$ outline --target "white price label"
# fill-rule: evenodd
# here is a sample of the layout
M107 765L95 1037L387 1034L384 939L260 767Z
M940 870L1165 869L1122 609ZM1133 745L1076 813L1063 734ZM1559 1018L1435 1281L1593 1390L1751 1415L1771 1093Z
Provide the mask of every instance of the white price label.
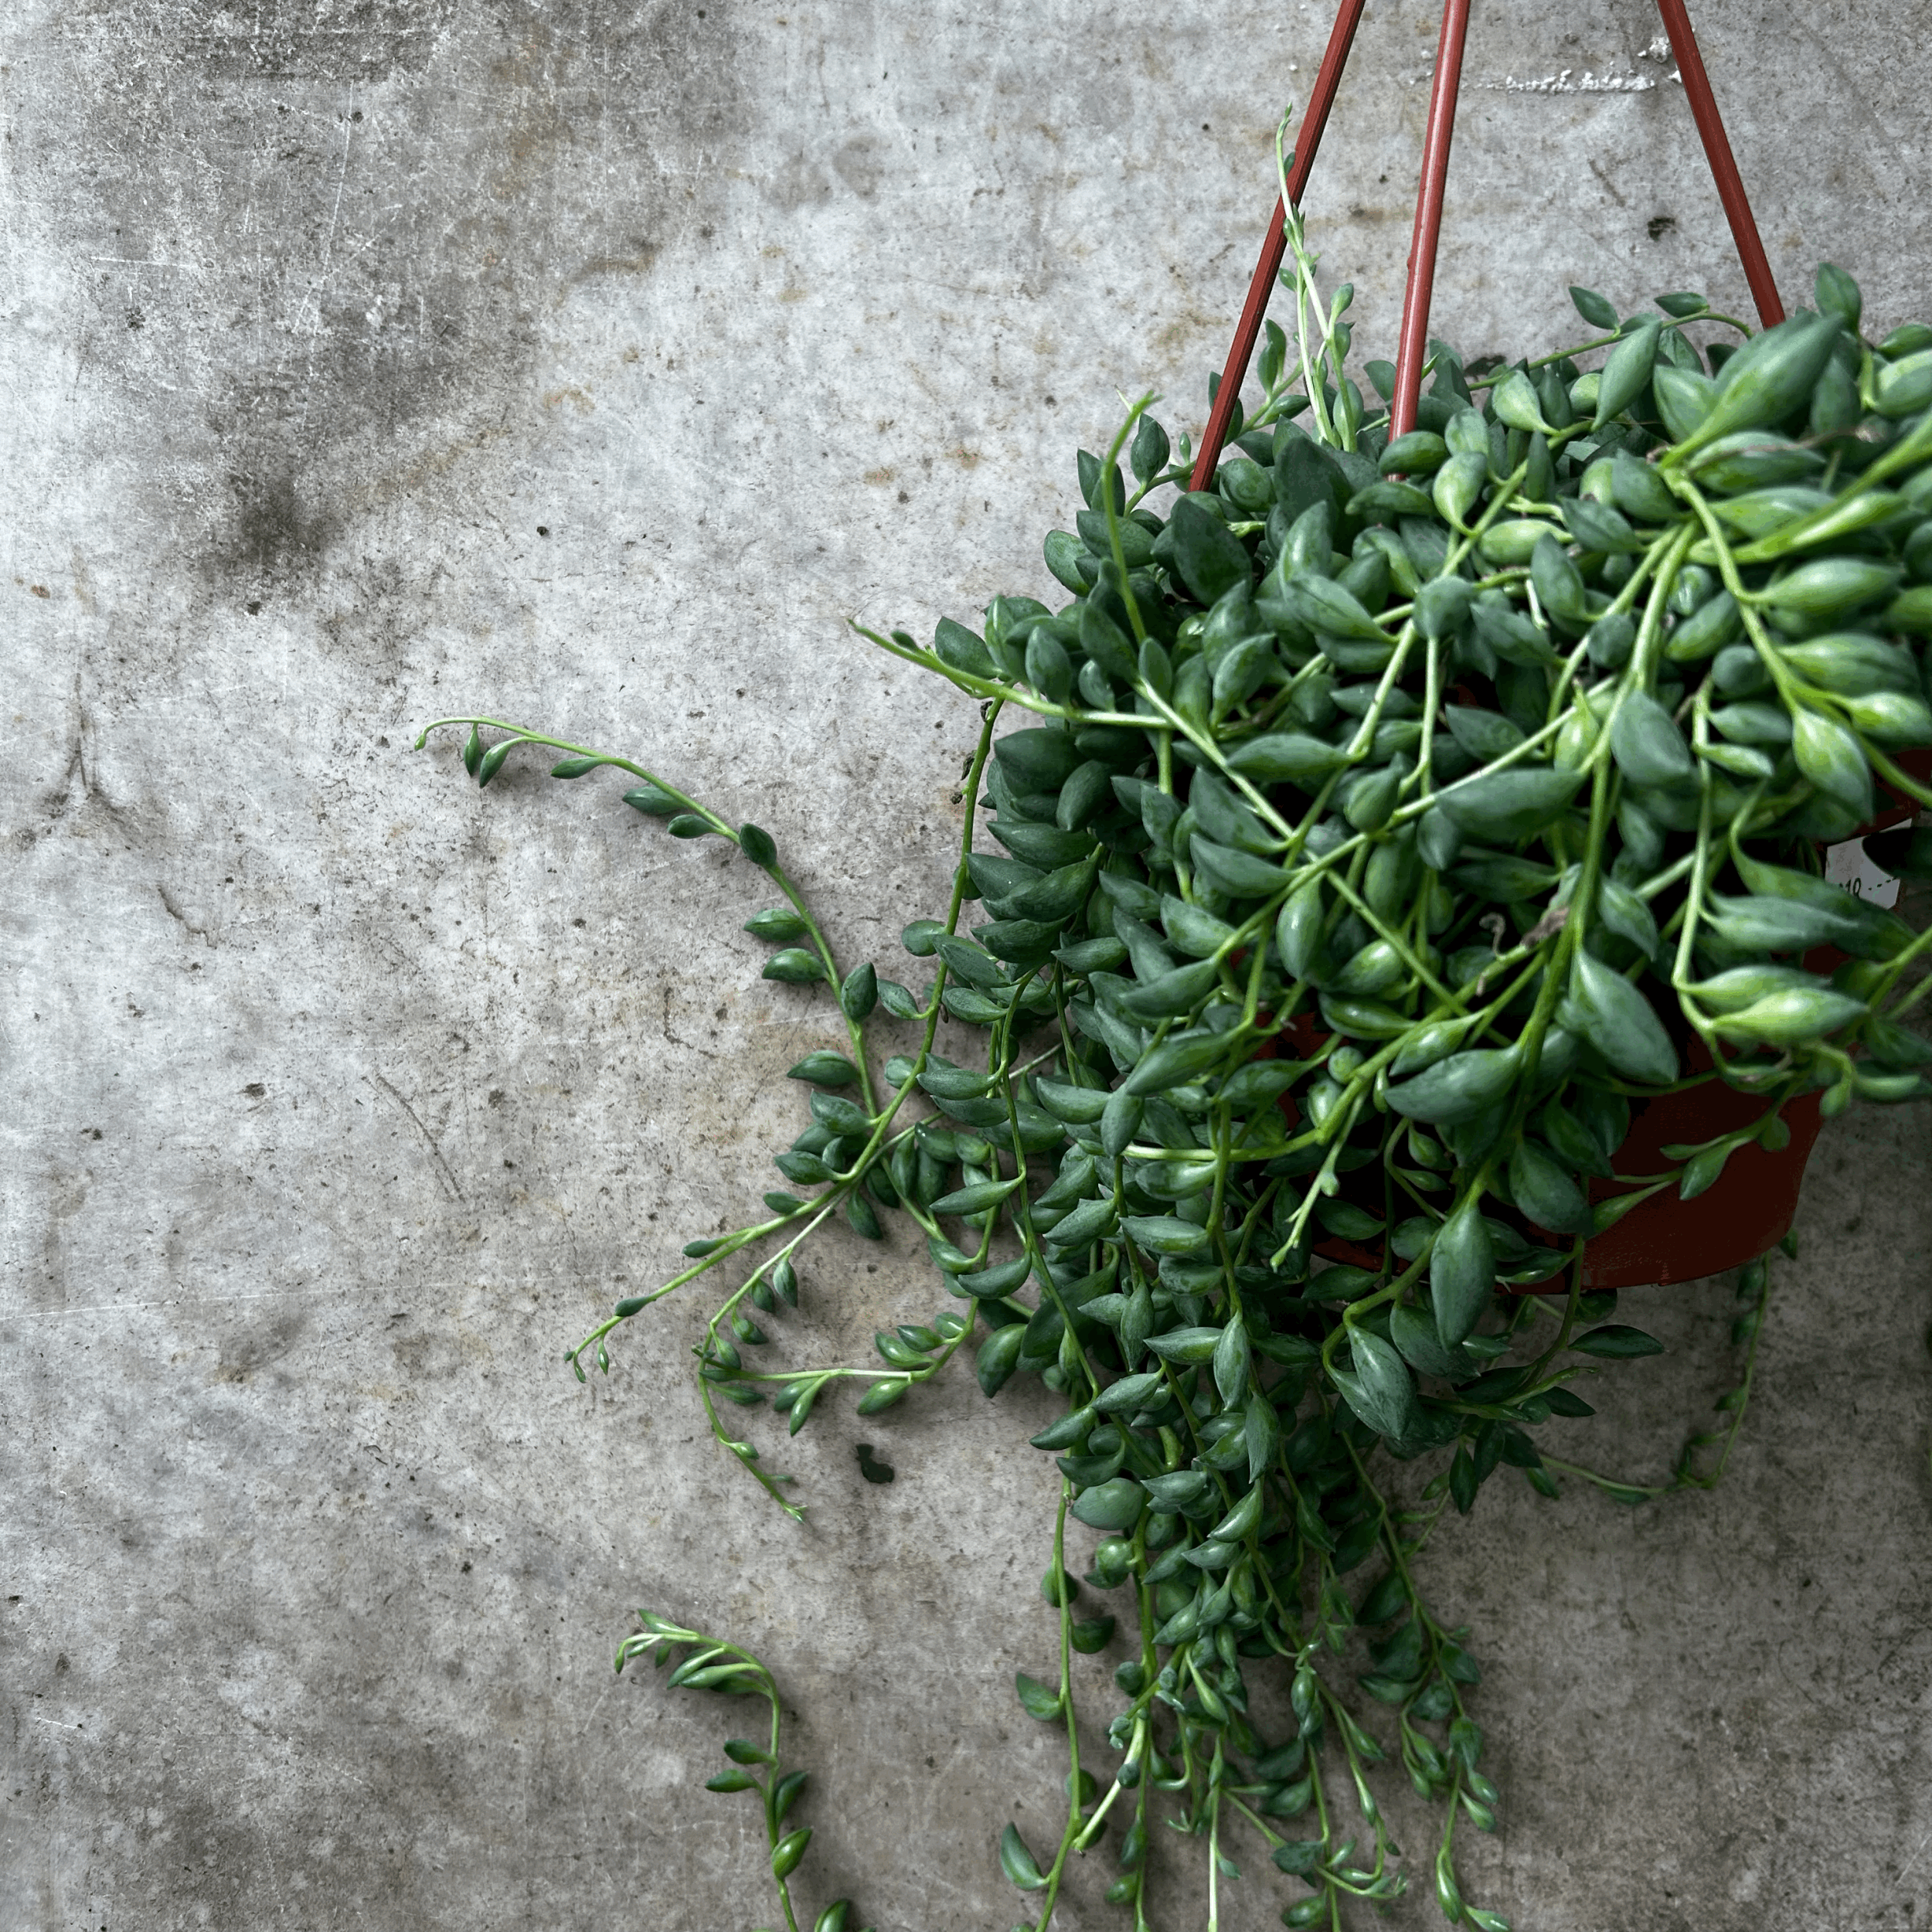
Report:
M1881 870L1866 856L1862 838L1832 845L1826 850L1825 876L1827 880L1876 905L1889 909L1895 907L1899 896L1899 879Z

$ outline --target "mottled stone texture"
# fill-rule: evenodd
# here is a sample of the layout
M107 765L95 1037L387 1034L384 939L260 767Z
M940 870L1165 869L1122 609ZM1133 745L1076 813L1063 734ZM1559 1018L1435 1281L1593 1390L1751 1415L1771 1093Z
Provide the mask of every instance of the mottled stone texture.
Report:
M614 1679L611 1654L643 1602L729 1629L769 1658L799 1715L807 1893L853 1889L881 1928L1005 1927L1019 1910L994 1857L1004 1818L1043 1840L1056 1798L1052 1740L1015 1703L1011 1675L1046 1661L1049 1471L1024 1444L1037 1398L988 1402L961 1376L863 1430L897 1468L889 1488L861 1480L848 1412L781 1452L814 1505L791 1527L706 1435L686 1378L699 1304L674 1300L624 1335L609 1380L580 1389L560 1352L616 1296L649 1284L774 1178L764 1164L801 1110L774 1077L834 1036L828 1009L764 981L740 920L770 896L718 849L667 841L604 782L460 782L452 743L411 755L418 726L480 706L645 757L779 837L847 945L893 957L893 934L939 901L971 704L856 641L848 616L929 631L996 590L1044 588L1039 540L1069 516L1076 446L1150 381L1177 427L1203 409L1269 200L1269 128L1321 49L1321 7L804 0L17 0L2 53L4 1274L0 1274L0 1928L5 1932L649 1927L723 1932L770 1920L750 1806L697 1789L733 1718L646 1674ZM1534 1928L1877 1928L1924 1925L1932 1894L1927 1670L1927 1258L1932 1247L1924 1114L1848 1119L1815 1158L1756 1408L1729 1482L1633 1515L1585 1493L1550 1505L1518 1484L1441 1534L1435 1587L1490 1665L1480 1706L1505 1790L1503 1830L1466 1857L1478 1895ZM1437 326L1471 352L1573 340L1563 285L1744 298L1679 90L1637 0L1480 9L1452 180ZM1702 8L1706 42L1775 267L1795 298L1818 253L1862 277L1884 325L1927 308L1927 100L1906 3ZM1325 273L1360 290L1359 341L1388 353L1435 22L1421 0L1376 0L1310 199ZM1724 1285L1630 1297L1673 1352L1604 1379L1574 1453L1659 1471L1726 1376ZM807 1272L785 1346L824 1359L937 1294L905 1242L834 1241ZM1274 1915L1250 1876L1222 1923L1251 1932ZM1069 1929L1116 1922L1083 1873Z

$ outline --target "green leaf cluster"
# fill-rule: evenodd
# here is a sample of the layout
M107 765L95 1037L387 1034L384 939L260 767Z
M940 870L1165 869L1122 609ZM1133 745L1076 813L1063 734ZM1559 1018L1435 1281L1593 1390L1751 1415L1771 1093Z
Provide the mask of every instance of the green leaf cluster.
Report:
M1692 1201L1789 1135L1792 1108L1923 1097L1932 1048L1906 1024L1927 937L1826 881L1821 855L1893 798L1932 805L1911 756L1932 743L1932 329L1866 342L1851 278L1821 269L1816 309L1733 345L1694 342L1723 321L1687 292L1626 318L1590 290L1571 291L1597 341L1485 369L1435 342L1415 425L1399 437L1349 374L1349 291L1323 303L1294 218L1298 337L1270 335L1259 403L1199 492L1146 398L1077 470L1080 506L1044 546L1060 597L1002 596L922 647L901 631L873 641L981 700L985 726L962 787L965 829L949 905L903 927L904 964L841 962L760 828L730 824L638 767L489 720L471 721L464 766L485 785L519 743L563 750L560 778L614 764L640 780L625 801L675 836L723 836L785 894L743 921L787 1003L822 995L829 1034L789 1069L806 1111L763 1218L687 1247L690 1267L617 1310L569 1359L609 1367L604 1336L662 1294L742 1257L750 1267L696 1345L697 1387L719 1441L794 1515L799 1509L730 1413L769 1406L795 1435L842 1382L867 1417L894 1410L964 1350L987 1396L1036 1377L1063 1407L1032 1440L1063 1485L1046 1583L1060 1668L1015 1679L1023 1709L1068 1738L1066 1825L1050 1858L1006 1825L997 1859L1045 1926L1069 1858L1117 1828L1116 1897L1145 1923L1145 1850L1159 1819L1210 1839L1210 1883L1237 1875L1223 1836L1250 1830L1306 1889L1285 1922L1331 1923L1341 1898L1389 1899L1403 1886L1371 1774L1390 1760L1448 1815L1432 1883L1452 1923L1504 1925L1462 1896L1452 1830L1495 1824L1465 1630L1437 1619L1412 1573L1429 1527L1508 1468L1547 1496L1568 1472L1626 1502L1713 1479L1698 1451L1734 1440L1748 1367L1725 1434L1693 1437L1672 1484L1645 1488L1544 1457L1535 1432L1594 1412L1571 1383L1659 1346L1589 1285L1590 1240L1662 1187ZM798 1257L835 1216L863 1240L923 1242L942 1299L877 1335L864 1363L772 1366L767 1329L799 1308ZM1667 1175L1624 1171L1633 1113L1710 1082L1750 1097L1747 1126L1668 1153ZM1076 1655L1117 1650L1109 1787L1081 1768ZM774 1876L784 1885L810 1833L780 1831L775 1743L711 1782L766 1791ZM695 1637L672 1681L724 1690L768 1687L741 1654ZM1097 1539L1087 1586L1131 1594L1121 1617L1087 1615L1065 1556L1070 1522ZM1249 1714L1251 1683L1271 1672L1288 1685L1292 1732L1271 1741ZM1901 871L1932 873L1923 833L1874 840ZM1754 1348L1766 1277L1753 1264L1736 1339ZM1415 1507L1392 1501L1388 1464L1423 1464ZM1370 1668L1342 1686L1334 1661L1359 1631ZM1344 1788L1367 1836L1345 1839L1328 1798ZM1362 366L1385 403L1393 372Z

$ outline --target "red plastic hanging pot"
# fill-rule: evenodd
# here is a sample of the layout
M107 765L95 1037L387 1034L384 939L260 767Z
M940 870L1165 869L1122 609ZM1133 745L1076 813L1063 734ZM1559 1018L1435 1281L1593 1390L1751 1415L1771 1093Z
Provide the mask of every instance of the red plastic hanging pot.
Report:
M1670 1189L1650 1196L1585 1247L1584 1286L1604 1290L1691 1281L1742 1265L1770 1249L1791 1228L1807 1162L1821 1125L1819 1095L1802 1096L1786 1107L1781 1117L1791 1133L1787 1145L1776 1152L1747 1143L1730 1157L1716 1182L1688 1202ZM1634 1109L1631 1131L1616 1159L1620 1169L1657 1174L1676 1165L1662 1151L1667 1145L1699 1144L1749 1126L1763 1114L1763 1098L1713 1082L1643 1102ZM1857 838L1911 820L1917 807L1903 800L1853 834ZM1899 762L1912 777L1932 781L1932 750L1906 754ZM1808 968L1828 974L1846 957L1827 947L1804 956ZM1695 1040L1687 1055L1693 1071L1706 1070L1711 1062ZM1594 1201L1631 1189L1598 1182L1590 1189ZM1548 1291L1567 1284L1538 1284L1532 1291Z
M1732 1155L1718 1180L1690 1202L1666 1189L1641 1202L1584 1248L1584 1287L1604 1290L1687 1281L1743 1265L1772 1247L1791 1228L1807 1161L1821 1124L1819 1096L1803 1096L1783 1110L1790 1138L1777 1152L1749 1143ZM1427 117L1391 410L1392 435L1413 427L1427 345L1429 314L1470 0L1446 0ZM1761 322L1770 327L1784 314L1682 0L1658 0L1674 56ZM1665 1146L1699 1144L1751 1124L1763 1112L1762 1098L1714 1081L1639 1103L1616 1162L1622 1172L1655 1174L1675 1166ZM1193 491L1210 489L1287 246L1277 201L1189 481ZM1366 0L1342 0L1299 132L1286 185L1287 201L1299 206ZM1330 1259L1379 1267L1382 1256L1344 1239L1318 1241L1315 1251ZM1911 819L1917 808L1893 791L1896 802L1852 835L1856 838ZM1932 782L1932 750L1899 758L1910 777ZM1319 1045L1311 1018L1287 1029L1304 1053ZM1828 973L1844 956L1827 948L1806 956L1806 966ZM1593 1202L1637 1190L1631 1183L1592 1182ZM1685 1049L1692 1071L1707 1070L1711 1063L1694 1038ZM1517 1292L1563 1292L1568 1281L1554 1277Z
M1583 1286L1599 1291L1689 1281L1742 1266L1775 1246L1791 1226L1807 1162L1821 1125L1820 1096L1810 1094L1788 1104L1781 1114L1790 1139L1775 1153L1752 1142L1733 1152L1717 1181L1689 1202L1668 1189L1651 1196L1585 1245ZM1763 1115L1763 1097L1713 1081L1638 1103L1615 1162L1624 1172L1655 1175L1677 1166L1665 1147L1699 1144L1750 1126ZM1345 1239L1329 1236L1313 1244L1325 1258L1377 1269L1381 1254ZM1917 807L1902 800L1852 835L1859 838L1912 819ZM1287 1030L1301 1053L1317 1051L1321 1039L1311 1015L1301 1015ZM1903 753L1897 761L1909 776L1932 783L1932 749ZM1832 948L1821 948L1804 956L1807 968L1828 974L1846 957ZM1638 1190L1634 1185L1594 1181L1589 1192L1593 1203ZM1553 1294L1567 1292L1568 1279L1554 1277L1509 1291ZM1709 1070L1709 1058L1693 1036L1685 1048L1691 1072Z

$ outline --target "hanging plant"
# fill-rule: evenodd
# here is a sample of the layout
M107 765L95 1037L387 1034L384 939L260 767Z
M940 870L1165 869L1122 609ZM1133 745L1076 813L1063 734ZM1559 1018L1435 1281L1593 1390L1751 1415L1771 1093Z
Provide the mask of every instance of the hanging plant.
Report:
M1454 1833L1495 1823L1468 1634L1422 1592L1416 1556L1434 1524L1508 1468L1550 1497L1567 1472L1631 1502L1716 1478L1740 1423L1768 1282L1765 1258L1739 1256L1743 1372L1722 1430L1692 1437L1670 1484L1644 1488L1542 1456L1537 1427L1594 1413L1577 1384L1658 1346L1590 1283L1593 1241L1653 1197L1696 1203L1730 1163L1784 1147L1804 1109L1923 1097L1932 1046L1906 1026L1927 937L1821 876L1821 845L1852 837L1888 800L1932 805L1914 750L1932 744L1922 640L1932 629L1932 327L1863 340L1856 285L1821 267L1816 309L1756 335L1687 293L1631 315L1573 289L1591 338L1568 350L1485 370L1433 342L1416 427L1402 436L1349 372L1349 289L1326 301L1291 214L1296 341L1269 325L1258 404L1203 492L1145 399L1078 471L1082 506L1044 553L1068 600L996 597L978 625L866 637L981 702L951 902L903 930L913 968L841 961L764 830L733 825L645 767L491 718L465 719L464 768L486 787L520 745L561 751L553 777L629 773L624 802L677 838L723 838L783 898L745 924L774 947L764 976L828 991L847 1039L794 1066L811 1113L757 1218L685 1250L689 1265L652 1292L627 1298L566 1359L608 1372L611 1333L676 1289L721 1274L730 1284L697 1343L697 1392L718 1440L791 1516L804 1507L770 1458L849 1384L866 1418L909 1400L965 1352L987 1396L1032 1376L1065 1405L1032 1447L1057 1459L1061 1501L1039 1536L1058 1628L1053 1665L1015 1681L1026 1711L1066 1734L1069 1807L1057 1843L1031 1846L1008 1824L997 1856L1043 1929L1073 1855L1104 1856L1136 1932L1155 1922L1145 1866L1162 1821L1202 1841L1206 1923L1256 1848L1294 1881L1285 1923L1341 1927L1345 1900L1393 1897L1418 1866L1450 1922L1496 1932L1508 1922L1463 1894ZM925 1239L944 1298L878 1338L871 1363L781 1362L808 1243L835 1216L873 1240L894 1220ZM791 1888L811 1833L787 1825L804 1774L786 1770L773 1679L742 1648L645 1611L617 1658L675 1664L670 1682L769 1700L765 1741L733 1740L712 1789L760 1794L784 1925L804 1925ZM1718 1087L1741 1097L1737 1124L1634 1170L1622 1156L1635 1111ZM1083 1759L1072 1658L1104 1651L1117 1660L1102 1763ZM1436 1846L1400 1862L1376 1793L1400 1776L1441 1810ZM1903 828L1866 845L1892 872L1932 876L1932 834ZM1274 1673L1287 1684L1292 1728L1270 1733L1250 1716L1250 1684ZM981 1042L964 1063L937 1051L942 1015ZM1336 1661L1359 1631L1370 1668L1345 1682ZM1385 406L1394 370L1364 366ZM845 1932L843 1900L812 1923Z

